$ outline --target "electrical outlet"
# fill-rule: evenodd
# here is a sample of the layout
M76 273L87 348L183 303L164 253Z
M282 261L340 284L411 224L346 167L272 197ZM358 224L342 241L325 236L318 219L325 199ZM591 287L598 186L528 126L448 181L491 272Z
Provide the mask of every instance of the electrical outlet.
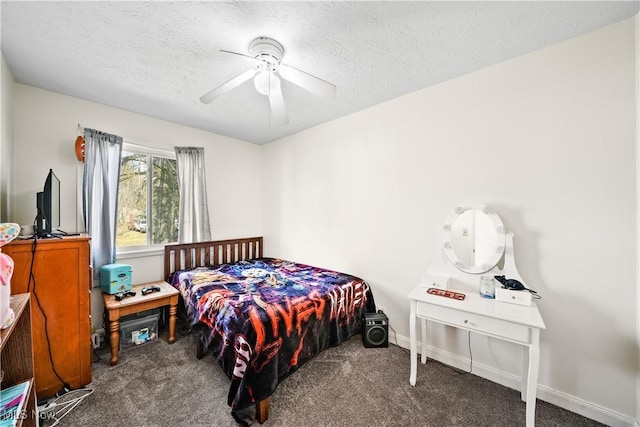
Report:
M104 342L105 338L105 330L101 328L92 333L91 340L92 338L92 345L94 349L96 349L100 348L101 343Z
M100 344L98 335L95 331L91 336L91 340L93 349L98 349Z

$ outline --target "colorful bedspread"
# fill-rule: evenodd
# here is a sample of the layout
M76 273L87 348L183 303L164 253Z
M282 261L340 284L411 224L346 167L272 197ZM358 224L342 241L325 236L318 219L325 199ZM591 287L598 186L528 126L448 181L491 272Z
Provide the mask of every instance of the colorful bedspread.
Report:
M222 368L232 381L227 401L234 412L253 405L271 395L282 380L295 371L306 361L330 346L335 346L361 331L363 313L376 311L369 284L359 278L346 274L279 259L261 258L213 267L206 267L176 272L171 283L181 292L192 327L199 332L208 349L213 352Z

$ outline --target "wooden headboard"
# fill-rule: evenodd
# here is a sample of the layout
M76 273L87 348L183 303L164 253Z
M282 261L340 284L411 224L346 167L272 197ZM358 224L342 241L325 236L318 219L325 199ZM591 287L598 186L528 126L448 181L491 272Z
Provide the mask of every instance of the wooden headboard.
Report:
M181 244L171 244L165 246L164 261L164 279L168 278L170 274L178 270L194 268L204 266L211 266L228 263L232 263L247 259L258 258L263 256L263 237L253 237L251 238L245 238L215 241L200 242Z

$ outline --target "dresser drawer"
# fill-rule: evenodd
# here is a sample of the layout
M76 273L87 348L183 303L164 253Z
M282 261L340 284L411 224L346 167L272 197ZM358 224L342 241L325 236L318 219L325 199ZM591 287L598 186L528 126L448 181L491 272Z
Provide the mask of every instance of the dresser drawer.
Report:
M422 302L417 302L417 316L426 319L466 329L480 333L504 339L525 343L530 343L530 329L526 326L499 319L462 311L454 309Z

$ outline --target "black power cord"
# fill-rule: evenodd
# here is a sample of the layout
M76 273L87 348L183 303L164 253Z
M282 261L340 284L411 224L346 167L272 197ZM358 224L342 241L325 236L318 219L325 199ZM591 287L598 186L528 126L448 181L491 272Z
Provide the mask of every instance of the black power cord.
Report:
M56 369L51 349L51 344L48 331L48 318L43 308L36 290L37 285L35 276L33 270L36 254L38 237L36 232L34 236L31 251L31 259L29 275L29 279L27 287L27 291L33 294L39 309L42 314L44 321L44 329L50 363L53 371L59 381L63 384L63 388L56 394L59 396L71 390L70 386L59 374ZM31 283L33 283L33 289L31 289Z
M468 374L472 373L473 359L473 357L471 345L471 331L467 331L468 333L468 345L470 357L470 363L469 370L467 371L457 368L437 360L433 359L431 359L431 361L439 364L459 374ZM429 360L428 357L427 360Z
M470 357L470 366L468 371L466 371L456 368L434 359L431 359L431 361L439 364L450 369L455 372L461 374L465 374L472 373L473 358L471 344L471 331L468 331L468 345ZM400 346L397 341L397 335L395 331L391 326L388 320L388 328L392 330L395 340L395 345L408 355L411 352ZM429 359L427 357L427 362Z

